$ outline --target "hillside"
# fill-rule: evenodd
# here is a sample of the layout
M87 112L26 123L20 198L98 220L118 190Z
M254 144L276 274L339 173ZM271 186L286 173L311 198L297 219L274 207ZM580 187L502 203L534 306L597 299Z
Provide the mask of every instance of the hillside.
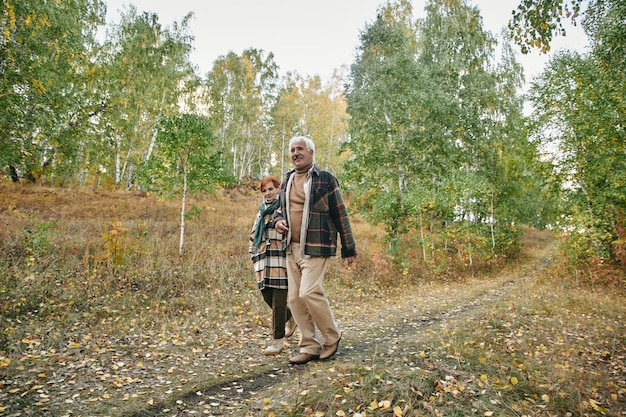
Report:
M139 193L9 186L0 186L0 243L3 256L0 265L0 416L99 416L208 415L417 416L421 415L540 416L626 415L626 332L623 289L584 286L564 273L554 236L530 230L524 238L522 254L518 260L473 270L451 269L440 275L429 275L417 264L397 273L384 259L381 231L355 216L353 222L360 254L356 265L348 269L336 259L328 272L327 287L336 316L344 332L340 352L334 361L292 367L286 359L297 350L297 338L290 339L287 351L274 358L261 355L269 334L269 313L253 284L246 239L259 199L253 190L237 189L191 200L183 257L178 255L178 203Z

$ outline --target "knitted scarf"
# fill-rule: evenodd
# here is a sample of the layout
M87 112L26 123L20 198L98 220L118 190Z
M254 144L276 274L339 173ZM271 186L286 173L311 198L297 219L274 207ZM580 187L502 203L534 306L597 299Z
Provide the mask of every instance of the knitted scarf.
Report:
M265 216L274 212L278 204L278 199L276 199L271 202L267 204L264 200L260 205L259 210L260 217L258 221L254 232L253 245L254 249L258 248L262 242L265 229Z

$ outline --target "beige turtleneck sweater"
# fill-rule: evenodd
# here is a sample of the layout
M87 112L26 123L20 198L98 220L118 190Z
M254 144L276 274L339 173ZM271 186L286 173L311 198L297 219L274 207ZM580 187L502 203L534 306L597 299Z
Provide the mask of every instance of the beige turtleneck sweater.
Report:
M308 172L306 171L301 173L295 172L289 196L289 214L291 233L291 242L300 243L301 232L303 211L304 211L305 196L304 185Z

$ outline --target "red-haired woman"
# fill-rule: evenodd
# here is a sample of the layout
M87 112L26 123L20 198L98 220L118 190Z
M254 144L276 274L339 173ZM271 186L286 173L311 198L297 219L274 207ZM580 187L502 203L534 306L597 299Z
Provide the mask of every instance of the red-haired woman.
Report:
M287 304L288 281L286 267L286 257L283 245L283 235L277 232L274 227L274 217L276 210L280 207L279 198L279 192L280 182L276 177L268 176L261 181L260 188L263 198L256 216L252 230L249 250L253 264L258 287L261 291L264 300L272 310L272 319L273 341L264 351L264 355L276 355L284 349L284 338L292 335L296 329L296 325Z

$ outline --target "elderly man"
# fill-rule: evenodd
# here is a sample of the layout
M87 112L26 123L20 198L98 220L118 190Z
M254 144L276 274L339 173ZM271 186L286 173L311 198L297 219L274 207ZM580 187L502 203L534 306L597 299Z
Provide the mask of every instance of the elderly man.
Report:
M299 354L288 359L291 364L304 364L312 360L328 360L337 352L341 336L341 332L336 322L323 288L323 279L330 257L336 256L338 232L341 240L341 256L350 265L355 260L357 253L349 219L343 200L337 179L329 172L319 169L314 162L315 145L311 139L301 136L291 138L289 145L291 159L295 169L288 172L281 186L281 211L283 218L276 222L276 230L281 233L287 233L287 268L289 291L288 300L291 311L301 334L299 346ZM316 328L321 336L320 341Z

